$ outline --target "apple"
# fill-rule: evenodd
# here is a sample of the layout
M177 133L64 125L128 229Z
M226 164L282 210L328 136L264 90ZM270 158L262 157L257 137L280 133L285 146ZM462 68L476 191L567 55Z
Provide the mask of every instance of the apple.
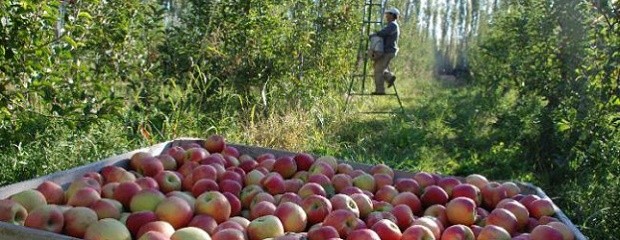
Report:
M314 162L314 158L312 155L305 153L297 153L293 158L295 161L297 168L298 171L305 171L309 170L311 166Z
M399 192L394 186L388 185L384 185L378 189L374 196L374 199L380 201L391 202L394 197L399 194Z
M507 194L506 189L502 188L500 183L495 182L490 182L482 188L480 189L482 195L483 205L487 207L488 209L492 209L496 207L497 203L503 199L508 197Z
M350 195L353 200L356 204L358 208L361 219L367 217L369 213L373 211L373 203L371 198L364 194L359 193L355 193L355 194Z
M365 224L372 227L375 224L381 220L386 219L391 221L392 222L396 223L397 221L396 217L390 212L383 212L373 211L375 212L371 212L365 219Z
M452 193L451 198L453 199L459 197L467 197L471 199L475 202L477 206L480 206L482 202L482 198L481 193L479 188L472 184L467 183L464 183L457 185L452 188Z
M37 190L43 194L46 200L47 204L54 204L59 205L64 204L65 199L64 192L63 188L61 186L54 182L50 181L45 181L39 185L36 189Z
M359 227L358 219L354 213L348 210L344 209L339 209L333 211L327 215L323 222L323 226L330 226L334 227L337 231L340 237L346 238L348 235L348 233Z
M193 216L193 210L191 206L184 200L178 197L172 196L166 198L162 201L156 206L155 212L159 220L167 221L176 229L184 227L190 222Z
M284 227L282 223L276 216L271 215L267 215L258 218L251 221L247 228L247 233L250 240L260 240L268 238L272 238L284 235Z
M441 240L475 240L475 237L473 231L468 227L464 225L458 224L447 227L443 232L441 238Z
M136 168L137 172L145 176L153 177L154 176L158 174L159 172L164 171L164 167L162 162L160 159L153 157L147 157L140 159L138 163L138 168Z
M29 214L32 211L37 207L47 205L46 199L44 195L40 192L38 190L32 189L27 189L16 193L9 197L9 199L14 201L18 203L26 209Z
M317 183L324 187L325 190L329 193L328 189L331 189L335 191L335 190L330 179L330 178L323 174L319 173L315 173L308 176L308 178L307 182L312 182Z
M358 229L350 232L346 238L348 240L382 240L377 233L372 230L368 229Z
M447 210L445 206L439 204L435 204L425 209L423 215L426 216L430 216L434 217L441 222L443 226L447 226L451 225L448 219L447 214Z
M386 212L392 211L394 205L388 202L372 200L373 202L373 211L377 211Z
M229 192L223 192L222 194L225 196L229 203L231 207L231 212L230 216L236 216L240 214L242 210L242 206L240 201L238 197L233 194Z
M408 228L414 221L415 217L412 211L407 205L403 204L397 204L391 211L391 213L395 216L396 220L396 222L395 222L401 230L404 230Z
M129 231L120 221L110 218L106 218L97 221L89 226L86 231L84 235L84 239L87 240L113 239L118 240L130 240L132 239L131 235Z
M422 190L428 186L435 185L436 183L436 181L434 177L430 173L424 172L416 172L412 178L417 181L417 182Z
M164 194L158 190L154 189L142 189L133 196L130 201L129 208L131 212L144 211L154 211L158 204L166 198Z
M28 214L27 210L19 203L15 201L8 199L2 199L0 202L0 221L6 222L17 225L24 225L24 222Z
M98 219L109 218L120 219L121 213L123 211L123 207L121 203L113 199L103 198L101 198L101 199L92 204L90 207L97 214L98 218Z
M129 208L130 202L132 197L141 190L141 188L137 183L133 182L123 182L118 185L115 190L113 194L113 198L118 201L122 203L124 207Z
M350 164L346 163L338 163L336 170L336 173L340 173L345 174L351 176L351 174L354 170L352 166Z
M497 204L496 208L502 208L507 210L514 214L517 219L518 225L518 229L524 229L527 225L529 217L529 212L525 206L519 202L515 200L510 199L509 201L501 201L501 202ZM507 200L509 199L504 199Z
M261 184L266 191L273 195L284 193L286 189L284 182L284 178L278 173L276 172L272 172L268 174L262 179Z
M142 234L140 238L137 239L139 240L167 240L171 239L162 233L155 231L149 231L143 234Z
M235 222L237 223L245 229L246 229L250 222L249 220L243 217L239 216L233 216L235 217L231 217L228 221Z
M290 202L294 203L298 205L301 205L302 200L300 196L293 192L287 192L283 194L282 194L276 202L276 205L279 205L286 202Z
M335 173L334 167L332 167L329 163L322 161L315 161L312 165L308 170L309 175L318 174L322 174L326 176L331 179L331 177L333 177Z
M239 165L239 161L236 157L228 155L223 155L225 165L224 163L224 168L235 167Z
M419 198L414 194L410 192L402 192L393 198L391 203L392 205L405 204L410 207L412 211L415 215L419 215L422 211L422 204Z
M356 187L360 188L361 190L365 190L374 193L376 189L375 180L373 176L365 173L353 178L353 185Z
M512 238L512 240L531 240L531 237L529 233L521 233L517 235Z
M135 182L143 189L149 188L154 189L159 189L159 185L156 180L152 177L148 177L148 176L146 177L141 177L137 179L136 180Z
M181 178L174 172L167 170L166 170L157 174L154 178L156 181L158 185L161 192L166 193L181 190L182 182Z
M331 201L325 197L320 195L311 195L302 200L301 205L302 209L304 210L307 215L308 221L310 225L322 222L325 218L332 210Z
M248 173L255 169L258 165L258 161L257 163L254 159L244 159L243 157L248 155L242 155L240 159L239 167L243 169L246 173Z
M129 164L132 169L137 170L141 167L141 163L142 159L148 158L152 158L153 156L151 153L147 152L136 152L131 156L129 160Z
M402 233L398 226L393 222L387 219L382 219L373 225L371 228L374 231L380 236L382 240L400 240L402 237Z
M358 207L356 203L350 196L343 194L336 194L330 198L330 201L332 206L332 210L344 209L350 211L354 213L356 217L360 217L360 212Z
M132 173L128 171L123 168L116 166L107 166L102 168L101 173L106 183L115 182L132 182L136 180L136 176Z
M205 149L201 147L191 147L193 148L186 149L185 154L184 162L200 162L209 156L210 153Z
M237 158L241 157L240 156L240 153L238 149L236 147L230 146L227 145L222 151L221 153L226 156L231 156Z
M173 146L166 150L165 154L169 155L173 157L177 163L177 166L179 166L183 165L185 156L185 149L179 146Z
M512 182L503 182L500 187L504 189L506 192L507 193L507 197L511 198L511 197L515 196L521 192L521 190L516 183Z
M466 175L465 182L473 185L481 189L489 183L489 181L485 176L478 174L471 174L467 176Z
M101 187L101 197L104 198L114 198L114 191L116 191L116 188L122 183L116 182L110 182L112 183L107 183Z
M421 225L412 225L404 231L403 231L401 240L434 240L436 239L433 233L428 227Z
M309 182L305 184L299 189L298 194L302 199L304 199L309 196L314 195L327 196L327 194L324 188L320 184L311 182Z
M226 147L226 142L223 136L215 134L213 134L208 137L204 142L203 146L208 152L213 153L221 153Z
M574 234L567 225L561 222L551 222L547 224L547 225L559 231L562 235L564 240L574 240L575 238Z
M512 235L516 233L518 229L518 221L516 216L511 212L506 209L500 208L495 208L486 218L486 224L490 224L498 226L503 228L507 231Z
M137 234L136 235L137 238L139 238L146 233L150 231L153 231L158 232L163 234L164 236L169 238L175 231L175 230L171 224L165 221L158 221L160 220L156 221L149 222L145 224L139 229Z
M244 170L241 169L237 167L231 167L227 169L220 178L218 178L217 182L221 182L224 180L229 180L234 181L242 185L245 174Z
M535 200L530 203L527 207L529 212L531 216L536 218L539 219L543 216L550 216L555 215L555 207L553 203L550 199L546 198L542 198L542 199Z
M292 177L297 171L297 167L296 162L293 157L289 156L281 156L275 160L273 167L273 171L279 173L283 178L287 179Z
M193 170L199 166L201 165L197 162L193 162L189 161L184 163L177 169L177 173L178 172L185 177L186 177L192 174Z
M445 192L449 195L447 196L452 196L452 189L456 186L462 183L460 180L455 177L447 176L449 177L444 177L440 179L437 183L438 186L445 190Z
M285 193L297 193L305 183L305 182L300 179L293 178L291 179L287 179L284 181L285 189Z
M386 174L393 178L394 176L394 172L391 167L385 164L381 163L380 164L374 165L371 168L369 172L373 175L380 173Z
M338 232L334 227L330 226L321 226L310 229L307 234L308 240L318 240L335 239L339 238L339 236Z
M441 237L441 233L444 227L439 225L441 224L432 217L428 216L424 216L419 218L418 218L413 221L412 225L421 225L427 227L433 234L435 238L435 239L439 239Z
M232 221L228 220L218 225L214 231L214 232L218 232L225 229L236 229L240 231L245 231L245 228L235 221Z
M272 202L266 201L259 201L250 208L250 218L248 219L252 220L263 216L269 215L273 215L276 209L276 205Z
M223 222L230 218L231 210L231 206L226 197L222 193L215 191L210 191L202 194L196 198L195 209L196 214L206 214L211 216L219 223Z
M216 232L213 231L216 229L218 225L215 219L208 215L204 214L196 214L191 220L188 225L190 227L196 227L201 229L207 232L208 234L212 235Z
M230 228L228 229L224 229L217 232L211 235L211 239L214 240L246 240L246 238L245 233L237 229L234 229Z
M203 230L199 228L193 227L186 227L177 230L171 235L170 240L210 240L211 238L209 234Z
M151 211L140 211L138 212L134 212L128 215L125 221L125 224L132 236L137 236L138 232L142 226L146 225L148 223L157 221L158 219L155 213Z
M217 170L215 166L213 165L199 165L193 169L191 173L193 177L194 182L195 182L201 179L209 179L215 181L217 180Z
M90 206L96 202L100 199L101 199L100 193L96 190L92 188L88 187L84 187L80 189L79 189L72 195L67 199L67 205L76 207L79 206L86 207Z
M189 204L192 209L195 209L195 203L196 199L192 195L190 192L174 191L166 193L166 197L175 196L180 198L184 200Z
M544 225L549 223L552 222L559 222L560 220L554 217L548 216L542 216L538 219L538 223L541 225Z
M448 202L449 198L449 196L446 191L442 188L436 185L430 185L432 186L427 186L423 191L422 196L421 194L420 199L424 207L427 207L435 204L439 204L444 205Z
M64 218L63 214L61 210L58 206L54 205L41 205L29 212L24 222L24 226L57 233L61 233L64 225Z
M373 175L372 175L374 179L375 185L375 189L378 189L384 186L392 186L394 182L393 177L385 173L378 173Z
M353 186L352 179L349 175L341 173L337 173L339 174L335 174L331 179L331 182L334 187L334 188L337 193L341 193L341 191L347 187Z
M245 185L261 185L262 179L266 176L262 172L256 169L253 169L245 176L244 181Z
M348 195L356 194L354 193L367 194L359 188L354 186L350 186L343 189L340 193Z
M273 166L275 163L275 159L267 159L259 163L259 165L256 169L260 168L264 168L267 172L271 172L273 170Z
M205 192L214 191L220 191L219 186L217 182L211 179L210 179L202 178L204 179L200 179L194 183L191 189L192 195L196 197L200 195Z
M276 200L275 197L270 194L266 192L261 192L257 194L256 195L252 200L252 204L251 202L250 207L251 208L258 203L262 201L267 201L273 203L274 205L276 204Z
M257 185L246 185L241 191L239 198L242 204L243 208L249 209L254 197L259 193L264 192L264 191L261 186Z
M162 164L164 168L164 170L168 170L172 171L177 169L177 162L175 158L168 154L164 153L157 156L156 155L157 160L158 158Z
M394 187L400 192L411 192L417 195L421 193L421 189L417 181L411 178L400 178L395 180Z
M73 237L82 238L86 232L86 229L92 224L98 221L98 217L95 211L89 208L83 207L75 207L71 208L64 212L63 216L64 218L64 222L63 233Z
M465 197L458 197L451 200L446 206L446 214L449 222L453 224L460 224L464 225L469 226L475 223L477 214L476 208L477 208L475 203L472 199Z
M565 238L564 237L561 232L557 229L551 226L547 225L539 225L534 228L530 234L531 239L534 240L562 240Z
M511 240L511 236L510 233L503 228L495 225L485 225L481 230L476 239L477 240ZM546 239L549 240L551 239Z

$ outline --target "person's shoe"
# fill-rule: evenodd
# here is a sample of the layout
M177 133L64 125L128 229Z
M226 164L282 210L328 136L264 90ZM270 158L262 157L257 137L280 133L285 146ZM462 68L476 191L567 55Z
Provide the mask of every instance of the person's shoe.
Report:
M385 95L385 92L372 92L371 95Z
M396 79L396 76L392 76L387 82L388 82L387 87L388 88L392 87Z

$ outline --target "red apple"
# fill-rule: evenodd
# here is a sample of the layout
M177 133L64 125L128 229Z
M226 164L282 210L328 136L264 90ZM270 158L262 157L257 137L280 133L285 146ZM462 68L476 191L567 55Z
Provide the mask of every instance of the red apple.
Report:
M358 229L351 231L348 235L346 239L349 240L382 240L377 233L370 229Z
M305 183L300 179L297 179L294 178L290 179L286 179L284 182L285 188L285 192L290 193L297 193Z
M308 239L309 240L320 240L335 239L339 238L339 236L338 232L334 227L330 226L320 226L309 230L307 235Z
M364 173L360 175L353 178L353 185L363 190L370 191L368 192L374 193L376 189L376 185L374 177L372 175Z
M125 222L125 224L127 227L132 236L137 236L138 232L142 226L146 225L147 223L157 221L158 219L155 213L151 211L141 211L139 212L135 212L130 214L127 218Z
M251 221L247 228L247 233L250 240L260 240L268 238L272 238L284 235L284 229L283 225L279 219L275 216L271 215L266 215L268 216L263 216L258 218Z
M512 235L516 233L518 229L518 224L517 217L511 212L506 209L500 208L495 208L486 218L486 224L490 224L498 226L503 228Z
M422 211L422 204L419 198L414 194L410 192L402 192L393 198L391 204L393 205L404 204L410 207L412 211L415 215L419 215Z
M454 187L462 183L461 182L461 181L455 177L442 177L437 183L438 186L445 190L448 195L448 196L452 196L452 191Z
M143 189L151 188L152 189L159 189L159 185L155 179L151 177L141 177L137 179L136 180L135 182Z
M427 207L435 204L439 204L444 205L448 202L449 198L449 197L445 190L442 188L436 185L430 185L432 186L428 186L424 189L420 199L424 207Z
M175 173L171 171L166 170L159 173L154 177L158 185L161 192L166 193L181 190L182 185L182 181L180 177Z
M64 204L65 199L64 192L64 191L61 186L54 182L50 181L45 181L39 185L36 189L37 190L43 194L46 200L47 204L54 204L59 205Z
M177 166L179 166L183 165L185 156L185 149L179 146L174 146L166 150L166 154L170 155L171 156L176 160L177 164Z
M453 187L452 191L452 195L451 198L453 199L459 197L466 197L471 199L475 202L477 206L480 206L482 202L482 198L481 193L479 188L474 185L467 183L463 183Z
M374 179L375 185L375 189L378 189L384 186L392 186L394 182L393 179L393 177L385 173L379 173L372 175Z
M553 203L550 199L546 198L542 198L544 199L540 199L532 201L527 208L530 213L531 216L536 218L538 219L542 217L543 216L551 216L555 214L555 207Z
M417 181L411 178L400 178L395 180L395 184L394 185L396 189L400 192L411 192L417 195L421 193L421 189Z
M562 234L563 238L563 240L574 240L575 238L574 234L567 225L561 222L551 222L547 224L547 225L557 230Z
M507 201L501 201L501 202L497 204L497 208L502 208L507 210L514 214L517 219L518 225L518 229L524 229L527 225L529 217L529 212L526 207L517 201L515 200L511 200Z
M446 214L448 219L450 223L455 224L460 224L464 225L469 226L475 223L477 214L476 210L476 206L475 202L471 199L466 197L458 197L451 200L446 206Z
M209 157L209 153L206 149L199 147L191 147L193 148L186 149L184 162L199 162L206 158L208 155Z
M302 200L301 206L306 213L308 218L308 223L312 225L313 224L322 222L328 214L332 211L332 207L331 203L328 199L323 196L317 195L311 195Z
M418 218L413 221L412 225L421 225L427 227L433 234L435 238L435 239L439 239L441 237L441 233L444 227L439 225L441 224L432 217L427 216L423 216L423 217Z
M434 217L439 220L442 224L443 226L447 226L451 225L451 224L448 219L447 214L447 210L445 206L439 204L435 204L425 209L423 215L426 216L430 216Z
M475 237L473 231L468 227L464 225L458 224L457 225L453 225L445 229L442 234L441 239L442 240L475 240Z
M275 172L272 172L268 174L262 179L261 183L264 189L268 192L273 195L280 194L285 192L286 188L285 189L284 179L280 174Z
M82 238L85 233L87 228L92 224L98 221L98 217L96 212L89 208L83 207L75 207L71 208L64 212L63 216L64 218L64 222L63 233L70 236L78 238Z
M222 194L225 196L231 206L231 212L230 216L235 216L239 215L242 209L241 203L238 197L233 194L229 192L223 192Z
M338 164L338 160L335 157L331 156L321 156L315 160L315 163L326 163L334 170L336 169ZM327 176L330 177L331 179L331 176Z
M105 218L107 219L102 219L90 225L87 229L84 235L84 240L114 239L117 240L131 240L132 238L130 233L126 227L120 221L109 218Z
M177 169L177 163L175 158L170 155L164 153L156 157L158 159L161 161L164 168L164 170L168 170L173 171Z
M222 230L217 232L211 235L211 239L214 240L246 240L246 236L245 236L244 232L241 231L236 229L224 229Z
M260 162L258 167L256 168L263 168L268 172L272 171L273 170L273 166L275 163L275 159L266 159L261 162Z
M101 199L100 193L96 190L92 188L88 187L85 187L78 190L72 195L67 199L67 205L77 207L77 206L86 207L90 206L96 202L100 199Z
M142 175L152 177L158 174L159 172L164 171L164 167L162 162L158 158L152 157L146 157L141 159L140 159L138 167L136 170Z
M381 163L381 164L374 165L370 170L370 174L374 175L380 173L386 174L393 178L394 176L394 172L392 169L392 168L385 164Z
M226 142L223 136L215 134L212 134L214 135L210 135L205 141L204 144L204 148L210 152L211 153L219 153L223 151L226 147Z
M349 175L340 173L339 174L335 174L331 179L331 182L334 187L334 188L337 193L341 193L342 190L348 187L353 186L352 179Z
M265 201L261 201L259 202L258 202L250 208L250 220L256 219L263 216L270 215L274 215L275 209L276 211L276 207L273 202Z
M394 207L391 212L395 217L396 219L396 223L400 229L404 230L408 228L414 221L415 217L412 211L407 205L403 204L399 204L395 206Z
M159 203L167 197L163 193L155 189L142 189L133 196L130 201L129 208L131 212L146 211L154 211Z
M149 231L145 233L137 240L168 240L171 238L169 237L168 237L162 233L155 231Z
M123 182L118 185L115 190L113 194L113 198L123 204L123 206L129 209L131 198L137 193L141 190L141 188L137 183L133 182Z
M360 217L360 212L356 203L350 196L343 194L337 194L331 197L330 200L332 206L332 210L344 209L353 212L356 217Z
M312 155L305 153L299 153L293 157L297 166L297 170L300 171L305 171L309 170L311 166L314 162L314 158Z
M389 220L385 219L383 219L378 222L374 224L371 228L374 231L380 236L382 240L400 240L402 236L402 233L398 226L393 222Z
M230 218L231 210L231 206L226 197L222 193L215 191L210 191L202 194L196 198L195 209L196 214L206 214L211 216L219 223L225 221Z
M184 200L178 197L172 196L166 198L157 205L155 212L159 220L167 221L169 223L176 229L178 229L187 226L191 220L193 216L193 210L191 206Z
M161 233L165 236L169 238L175 231L175 230L171 224L165 221L152 221L154 222L149 222L145 224L139 229L137 234L136 235L137 238L139 238L146 233L150 231L155 231Z
M398 190L393 186L389 185L384 185L378 189L374 196L374 199L380 201L391 202L394 197L399 194Z
M401 240L434 240L436 239L433 233L428 227L421 225L412 225L404 231L403 231Z
M330 214L329 213L323 222L323 226L329 226L334 227L337 231L340 237L346 238L348 235L348 233L356 229L359 225L358 220L354 213L348 210L342 209L332 211Z
M470 174L465 178L465 182L473 185L481 189L489 183L488 179L482 175L478 174Z
M266 176L262 172L256 169L255 169L247 173L244 179L244 182L246 186L249 185L261 185L262 179Z
M279 173L283 178L287 179L292 177L297 171L297 167L296 162L293 158L292 156L281 156L275 160L273 167L273 171Z
M482 228L476 239L477 240L511 240L511 236L509 232L508 232L503 228L498 226L492 225L486 225L486 226Z
M247 186L243 188L240 194L239 198L242 204L243 208L249 209L254 197L259 193L264 192L264 190L258 185L247 185Z
M308 171L309 175L318 174L322 174L328 177L329 178L333 177L335 173L334 168L329 163L322 161L315 161L309 169Z
M236 147L230 146L226 145L228 146L225 146L224 150L222 150L222 154L225 155L232 156L236 158L238 158L240 157L240 153L238 149Z
M131 168L137 171L140 169L142 159L154 157L153 156L151 153L147 152L136 152L131 156L129 160L129 164Z
M220 191L219 186L216 181L209 179L200 179L193 184L191 191L193 196L197 197L198 196L205 192L212 191Z
M61 233L63 229L64 223L64 217L62 211L55 205L42 205L37 207L31 211L29 211L27 216L24 222L24 226L57 233Z
M353 167L349 164L345 163L339 163L336 170L336 173L340 173L350 175L354 171Z
M274 215L280 219L284 227L285 232L303 232L306 228L308 222L308 218L306 213L303 208L296 204L290 202L286 202L279 205L275 210Z
M47 204L45 196L40 192L38 190L32 189L27 189L12 195L9 199L14 201L18 203L24 207L27 211L29 213L39 206L43 206Z
M104 198L108 198L112 199L113 197L114 192L120 183L118 182L112 182L105 184L101 189L101 197Z
M540 225L536 227L535 227L530 234L532 240L562 240L565 238L564 237L560 231L548 225Z
M298 193L302 199L304 199L310 195L314 195L327 196L325 189L320 185L316 183L315 183L310 182L303 185L298 192Z
M0 202L0 221L7 222L11 224L19 225L23 225L26 218L28 214L27 210L19 203L15 201L8 199L2 199Z
M119 219L121 216L121 212L123 211L123 207L121 203L113 199L103 198L102 198L89 207L95 211L98 217L98 219L109 218Z
M498 202L505 198L507 198L507 193L505 189L500 186L502 185L496 182L490 182L482 188L480 189L482 195L483 205L487 207L489 209L494 209Z
M302 200L300 196L295 193L291 192L289 192L282 194L282 195L277 203L277 205L279 205L286 202L291 202L301 206Z
M188 226L192 227L196 227L202 229L211 235L212 235L216 232L214 230L216 229L218 225L215 219L208 215L204 214L196 214L188 224Z
M424 172L416 172L412 178L417 181L419 185L422 190L428 186L435 185L436 183L435 179L430 173Z
M350 195L353 200L356 204L359 210L360 216L362 218L366 218L370 212L374 211L373 206L374 208L373 203L371 199L367 195L360 193L357 193Z

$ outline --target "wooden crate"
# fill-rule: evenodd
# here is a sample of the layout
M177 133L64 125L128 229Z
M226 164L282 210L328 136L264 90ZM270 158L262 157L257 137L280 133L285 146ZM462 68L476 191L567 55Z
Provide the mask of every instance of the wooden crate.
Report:
M76 178L88 172L97 171L106 166L113 165L126 168L129 162L128 160L135 152L148 152L154 155L159 155L168 148L193 142L198 142L202 141L201 139L185 138L178 139L157 144L150 147L139 149L119 155L104 159L98 162L59 172L37 178L5 186L0 188L0 199L8 198L10 196L25 189L36 188L38 185L47 180L55 182L66 188ZM0 222L0 239L5 240L46 240L51 239L68 240L76 238L35 229L9 224L4 222ZM286 155L293 155L297 153L287 151L250 146L233 144L228 144L237 148L240 153L248 154L254 157L264 153L273 153L276 157ZM587 239L562 211L556 205L556 216L554 216L567 225L573 232L577 240L585 240ZM543 198L549 198L543 190L531 184L517 182L523 193L531 194L535 194ZM360 169L368 172L372 166L353 162L347 162L355 169ZM400 178L411 177L413 173L403 171L395 170L395 178Z

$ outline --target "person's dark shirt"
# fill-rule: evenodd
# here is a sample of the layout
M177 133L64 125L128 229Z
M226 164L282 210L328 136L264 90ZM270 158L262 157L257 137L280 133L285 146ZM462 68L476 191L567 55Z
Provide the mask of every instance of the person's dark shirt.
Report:
M396 21L393 21L388 23L385 27L375 34L382 37L383 38L384 50L385 53L396 53L398 50L398 40L400 32L398 24Z

